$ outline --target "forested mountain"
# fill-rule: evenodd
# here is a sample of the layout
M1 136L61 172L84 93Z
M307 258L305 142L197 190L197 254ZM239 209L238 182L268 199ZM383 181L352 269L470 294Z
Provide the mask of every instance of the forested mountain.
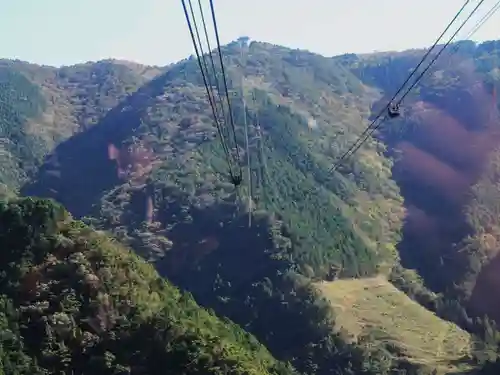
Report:
M497 358L497 335L492 320L500 318L500 309L489 296L498 286L495 278L499 217L496 207L498 126L499 42L475 43L464 42L452 57L445 54L405 100L401 118L386 122L366 144L334 172L329 167L356 139L421 58L423 51L327 57L264 43L238 41L223 47L242 166L246 159L244 117L248 120L252 185L246 177L238 195L228 178L224 154L217 139L197 62L192 57L166 68L143 67L119 61L107 61L57 69L7 60L1 64L2 128L6 141L18 137L14 145L5 141L0 178L8 190L57 199L74 215L99 229L106 230L156 266L157 270L177 286L192 293L197 302L234 321L264 344L278 360L290 361L298 371L310 374L370 374L443 373L464 374L478 369L478 363ZM425 350L406 341L407 334L384 332L385 305L371 305L373 325L362 312L368 305L338 296L356 285L337 281L363 278L368 295L393 301L393 308L406 309L410 297L438 316L431 322L451 330L440 339L460 340L444 347L458 347L437 360L424 360L423 352L440 353L442 346L422 339ZM355 306L357 322L347 321L335 304ZM412 320L431 319L420 310L413 308ZM383 292L369 284L373 280L385 280ZM407 294L395 297L389 282ZM243 109L241 91L246 99L246 113ZM439 317L457 324L446 325Z
M83 64L70 67L56 68L0 59L0 138L2 146L2 163L0 169L0 184L3 188L18 189L34 174L46 155L59 143L74 134L95 124L100 117L115 106L129 94L160 72L162 68L144 67L136 64L111 60Z
M25 198L0 203L0 245L2 249L0 265L0 324L2 333L0 339L0 373L8 375L21 374L268 374L293 374L288 366L279 363L251 336L229 321L222 321L198 306L188 294L183 293L161 278L152 267L113 240L75 220L59 205L47 200Z

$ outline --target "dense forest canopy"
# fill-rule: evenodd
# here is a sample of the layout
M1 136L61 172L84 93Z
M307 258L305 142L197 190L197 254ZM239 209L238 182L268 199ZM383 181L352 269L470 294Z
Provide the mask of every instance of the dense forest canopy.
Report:
M171 323L169 309L176 311L174 331L180 330L179 347L169 343L166 352L199 357L193 366L222 372L233 359L238 372L291 373L288 362L299 372L309 374L470 374L495 367L498 350L495 320L500 319L500 307L489 295L498 288L497 274L499 225L497 174L500 76L498 40L479 44L463 42L455 55L444 55L405 100L400 118L386 122L340 169L330 170L339 156L352 144L425 52L420 50L362 55L350 54L331 58L261 42L241 43L237 41L222 47L236 128L235 136L245 174L242 187L236 192L228 177L224 151L219 144L196 59L190 58L162 69L112 60L60 68L41 67L18 61L0 60L0 128L2 143L0 178L0 198L23 195L53 198L91 227L78 227L86 237L104 239L96 231L105 231L153 265L161 276L169 280L159 305L169 306L139 318L103 344L112 355L106 365L114 369L135 365L132 353L117 354L111 348L119 340L136 340L136 336ZM52 365L31 349L17 349L15 356L29 369ZM56 232L30 232L50 253L56 234L68 237L65 218ZM81 343L65 341L60 355L74 362ZM412 328L432 323L439 339L411 338L424 333ZM25 348L21 317L6 315L5 321L18 323L16 340ZM102 252L129 253L107 237ZM16 205L50 205L45 201L10 201L5 210L15 210ZM154 356L164 343L136 341ZM190 293L199 305L214 311L208 314L187 297L181 297L172 285ZM199 321L183 313L183 303L204 316ZM6 312L22 306L5 292ZM19 281L31 266L42 267L44 258L14 273ZM218 335L234 349L226 353L213 338ZM187 345L189 339L202 343L203 353ZM45 335L30 348L45 350ZM401 319L395 330L388 330L389 319ZM348 290L357 291L367 298L350 298ZM402 312L396 318L387 311L388 307ZM207 319L210 330L198 332ZM246 129L249 141L248 156L245 145Z
M275 361L267 351L255 339L227 320L222 321L198 306L188 294L183 293L161 278L152 267L110 238L89 228L81 222L73 220L61 206L50 201L27 198L0 203L1 288L0 323L3 332L0 341L0 362L3 374L67 374L71 373L116 374L293 374L290 368Z

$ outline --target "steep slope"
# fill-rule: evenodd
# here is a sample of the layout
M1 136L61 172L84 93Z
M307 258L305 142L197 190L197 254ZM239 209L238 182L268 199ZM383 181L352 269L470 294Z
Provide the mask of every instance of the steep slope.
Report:
M394 259L394 254L381 246L394 243L397 238L393 233L398 224L398 208L401 204L395 185L388 180L389 164L372 149L362 153L352 160L358 173L346 177L326 172L340 148L355 138L356 132L362 130L374 93L364 88L353 76L329 59L304 52L290 50L265 44L253 43L248 48L246 61L235 60L241 50L235 42L225 49L232 91L237 92L241 70L238 66L244 63L246 67L245 91L256 93L259 118L268 173L272 176L272 185L263 187L262 208L275 211L278 204L283 219L300 241L296 241L298 255L314 274L324 275L333 261L346 264L345 274L360 275L374 273L374 265L383 260ZM43 167L37 184L27 187L26 192L49 194L49 189L78 216L90 214L101 197L115 187L122 176L133 185L145 184L147 176L153 181L147 187L160 189L179 180L193 186L182 186L183 191L195 197L219 188L230 188L223 180L224 166L217 143L212 141L215 133L210 123L208 107L195 61L187 61L172 68L164 75L152 81L107 114L96 127L60 146L51 160ZM71 168L59 164L81 151L90 157L72 161ZM238 124L242 123L241 106L236 99L233 105ZM90 176L97 176L94 189L86 185ZM346 238L335 238L332 233L353 232ZM49 179L49 170L62 173L60 178ZM375 220L363 220L371 216L381 220L380 227L373 228ZM396 216L387 223L387 215L392 209ZM243 143L242 127L238 126L238 139ZM223 199L234 194L230 191L220 194ZM317 124L313 130L307 124L313 119ZM310 253L318 253L319 259L310 259ZM369 192L360 191L357 185L364 185ZM251 128L251 136L256 136L256 129ZM214 171L218 181L211 182ZM196 186L203 180L208 186ZM294 217L300 218L302 225L298 225ZM295 184L299 191L289 190ZM311 246L316 248L315 252L308 251ZM368 163L377 163L375 168Z
M101 233L95 232L80 222L74 221L62 207L49 201L27 198L0 203L0 325L2 332L0 339L0 374L45 374L49 373L110 374L292 374L292 369L275 361L255 339L230 322L218 320L214 315L198 307L190 296L181 293L169 283L161 279L152 267Z
M448 293L466 301L470 299L469 305L477 314L489 313L492 317L499 317L500 310L489 301L481 302L489 291L500 286L491 276L495 267L498 250L497 167L500 124L498 90L500 86L500 41L477 45L464 42L458 53L451 58L444 58L405 103L405 115L401 120L384 126L379 133L380 139L387 143L392 155L396 155L392 176L401 189L407 211L402 241L399 248L404 264L417 269L431 288ZM386 79L388 74L396 82L403 80L408 68L417 63L418 56L402 53L374 59L370 57L346 63L365 83L393 91L391 81ZM491 264L485 269L484 276L480 270L487 264Z
M358 279L346 279L319 283L315 285L324 294L336 312L336 328L346 330L354 341L364 340L375 346L389 343L393 348L393 355L407 358L410 362L427 367L431 370L435 369L438 374L456 373L468 370L471 358L474 341L469 334L451 323L443 321L420 305L413 301L382 277Z
M44 158L59 142L92 125L106 112L116 105L129 94L161 71L161 69L134 65L128 66L121 62L105 61L57 69L52 67L34 65L19 61L0 60L0 184L14 190L18 189L31 177L38 166L42 164Z
M225 162L217 141L197 64L192 58L168 68L166 72L149 82L104 115L95 126L61 144L41 168L34 182L25 186L23 193L57 198L78 217L93 216L93 225L108 229L154 263L162 274L192 293L199 303L227 316L257 336L278 358L289 360L301 371L322 374L338 371L358 373L364 368L376 374L405 369L400 361L391 362L390 349L380 345L381 356L367 360L365 344L345 345L342 335L331 330L332 310L315 292L310 281L343 277L369 277L380 273L388 276L404 289L420 289L434 311L440 306L428 291L405 273L394 274L400 253L405 266L418 269L430 287L454 297L462 295L451 287L456 284L465 289L478 276L477 252L458 252L475 233L464 210L479 206L468 196L486 175L482 169L496 135L482 120L472 120L474 106L462 105L470 87L460 63L470 64L481 79L495 72L495 55L490 44L464 46L453 65L438 66L407 101L404 118L390 123L337 171L328 170L337 156L349 147L384 101L416 63L422 51L363 56L349 55L331 59L304 52L256 42L241 48L237 42L223 48L237 125L237 138L244 158L243 112L239 95L241 75L251 124L256 116L260 125L250 125L254 207L252 228L244 215L249 205L239 201L225 174ZM454 124L432 115L432 108L448 108L451 114L470 125L460 127L468 132L445 131ZM479 144L480 153L472 153L465 140L488 140ZM445 317L465 314L461 306Z
M364 126L376 91L366 89L353 75L330 59L263 43L253 43L244 48L244 61L239 61L240 49L238 42L224 48L231 91L237 94L241 73L245 74L244 88L249 103L253 92L257 102L250 109L249 117L257 113L262 133L261 144L255 139L253 165L254 177L265 176L255 197L260 212L255 212L253 227L247 228L243 204L236 210L234 190L227 180L222 152L214 138L215 134L196 61L188 60L172 67L165 73L144 86L104 116L98 124L57 147L52 157L41 169L35 183L25 187L23 193L53 197L64 204L77 216L96 216L104 228L112 228L118 237L134 246L142 255L155 262L160 271L178 285L192 292L198 302L234 320L253 333L279 358L293 361L299 370L320 373L347 371L348 363L353 363L354 371L360 371L364 359L357 349L331 350L344 344L331 330L329 308L317 300L308 279L296 273L315 278L331 277L332 273L351 276L373 275L379 272L388 272L397 259L395 248L403 212L396 186L389 179L390 163L377 153L375 143L351 161L352 174L347 176L327 172L334 159ZM239 143L243 146L242 109L237 96L233 103ZM257 126L251 126L250 133L253 139L258 135Z

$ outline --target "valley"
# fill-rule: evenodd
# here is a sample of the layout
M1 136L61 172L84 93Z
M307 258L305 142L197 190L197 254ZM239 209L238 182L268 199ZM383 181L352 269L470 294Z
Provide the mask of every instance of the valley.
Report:
M223 47L241 164L245 168L245 116L248 124L251 185L246 177L238 193L229 181L223 151L218 142L196 60L192 57L167 67L150 67L118 60L107 60L56 69L17 61L0 60L0 129L1 145L0 196L33 196L53 199L94 230L103 231L153 265L175 287L190 293L197 303L220 321L255 336L252 348L265 347L270 352L255 362L252 353L234 360L256 368L240 373L274 373L335 374L478 374L497 360L499 337L493 322L500 314L490 295L500 286L496 277L499 227L498 197L499 90L498 63L500 41L466 44L454 57L442 58L406 100L401 117L387 122L360 150L345 161L340 169L331 172L332 164L352 144L418 60L423 51L328 57L265 43L235 41ZM233 345L247 346L245 338Z

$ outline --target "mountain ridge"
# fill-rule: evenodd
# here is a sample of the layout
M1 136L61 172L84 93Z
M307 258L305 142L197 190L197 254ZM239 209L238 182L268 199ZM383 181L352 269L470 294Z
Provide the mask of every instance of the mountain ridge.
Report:
M326 173L336 157L352 143L387 96L419 58L418 51L370 55L349 55L327 58L308 52L254 42L241 51L238 42L223 47L231 94L235 93L233 105L240 148L244 144L239 84L242 75L248 104L253 93L257 101L246 110L250 120L257 115L262 136L253 122L249 129L253 147L252 174L258 183L252 229L245 224L245 204L233 205L238 200L224 174L224 157L216 141L196 61L191 57L171 66L151 79L133 75L136 90L130 93L118 82L110 82L118 87L100 111L81 112L84 119L82 130L57 146L34 177L21 190L23 194L54 197L78 217L89 216L94 226L111 232L157 266L160 272L180 287L189 290L200 304L214 309L217 314L227 316L256 335L277 358L289 360L301 371L326 374L330 365L343 360L331 355L328 345L317 345L322 340L341 346L341 336L332 335L327 306L318 307L310 289L310 281L384 274L412 297L438 310L438 315L464 325L473 326L470 312L463 312L474 281L482 267L473 266L481 249L461 259L448 249L455 259L442 268L435 267L441 247L429 246L432 236L420 236L421 248L429 248L425 265L420 258L410 257L414 248L400 249L409 228L405 204L413 191L400 192L402 177L397 180L398 168L407 168L414 184L426 178L429 166L407 164L412 158L397 159L390 153L402 144L412 156L421 131L425 147L430 148L428 129L437 118L421 119L419 96L436 106L443 94L456 98L460 92L449 79L463 62L478 64L479 74L487 74L495 62L488 43L463 49L453 70L438 64L427 80L409 98L404 119L392 122L343 165L342 172ZM450 299L464 298L451 314L429 292L428 287ZM403 265L419 270L426 284L396 270L402 254ZM462 216L453 201L443 206L444 218ZM435 197L436 180L431 180L424 197L435 203ZM87 74L72 75L83 81L82 92L87 91ZM383 371L402 365L405 358L398 358ZM441 283L432 279L443 270L448 270ZM449 289L458 279L465 292ZM432 224L443 239L448 229ZM292 333L279 321L294 321ZM472 116L472 111L463 105L461 115ZM429 204L417 202L417 214ZM294 306L293 310L282 307L280 300ZM315 317L312 322L299 316ZM402 132L395 129L414 129Z

